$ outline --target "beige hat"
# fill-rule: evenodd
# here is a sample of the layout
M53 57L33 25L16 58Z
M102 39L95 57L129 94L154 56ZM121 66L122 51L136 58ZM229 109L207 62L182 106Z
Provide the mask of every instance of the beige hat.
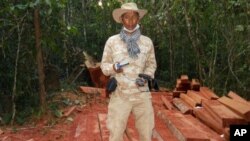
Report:
M118 8L113 11L113 16L114 20L118 23L121 23L121 21L120 17L125 13L132 10L133 11L135 11L139 13L139 17L140 19L144 17L143 16L147 13L147 10L143 9L138 9L137 5L135 5L137 4L132 2L130 3L126 3L121 6L121 8Z

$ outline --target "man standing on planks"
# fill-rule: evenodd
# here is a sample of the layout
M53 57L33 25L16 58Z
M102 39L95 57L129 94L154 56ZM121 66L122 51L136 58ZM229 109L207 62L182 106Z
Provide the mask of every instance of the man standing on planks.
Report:
M117 87L112 91L108 107L107 128L109 129L110 133L109 141L122 141L124 131L125 131L129 115L132 112L135 117L135 124L140 136L140 141L151 141L152 133L154 126L154 115L151 98L151 94L146 80L139 76L139 74L145 74L153 78L157 66L155 58L155 53L153 44L151 39L141 34L140 29L139 22L147 12L147 10L139 9L135 3L125 3L120 8L113 10L113 17L116 22L122 24L123 26L119 34L109 37L105 45L101 63L101 69L105 75L115 79L113 82Z

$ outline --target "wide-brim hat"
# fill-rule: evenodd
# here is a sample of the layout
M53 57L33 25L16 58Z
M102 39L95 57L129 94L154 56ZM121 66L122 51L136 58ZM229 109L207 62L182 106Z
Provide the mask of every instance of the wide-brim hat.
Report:
M137 5L135 4L137 3L129 2L131 3L126 3L121 6L121 8L118 8L114 10L112 14L114 19L117 23L121 23L121 19L120 17L125 13L130 11L134 11L139 13L139 19L143 18L143 17L147 12L147 10L143 9L138 9Z

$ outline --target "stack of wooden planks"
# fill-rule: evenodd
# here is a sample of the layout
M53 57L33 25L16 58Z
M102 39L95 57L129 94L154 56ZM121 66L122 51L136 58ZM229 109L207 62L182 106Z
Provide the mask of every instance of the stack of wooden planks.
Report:
M176 82L176 86L172 92L161 91L155 92L151 92L152 96L152 101L155 113L155 127L153 135L154 140L163 141L210 141L222 141L229 140L229 129L230 125L239 124L250 124L250 103L246 100L234 92L230 91L227 95L221 97L217 95L214 91L207 87L201 85L197 79L193 79L190 81L187 75L182 75ZM134 119L132 115L129 119L127 128L125 132L127 138L123 140L128 140L135 141L139 140L139 136L136 129L134 123ZM97 93L97 92L101 93L100 88L96 90L91 89L87 92L91 93L91 91ZM83 86L82 89L84 91Z

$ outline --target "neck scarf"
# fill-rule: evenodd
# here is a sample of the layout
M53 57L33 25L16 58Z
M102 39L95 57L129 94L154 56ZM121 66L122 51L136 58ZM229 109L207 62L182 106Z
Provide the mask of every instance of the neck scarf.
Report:
M125 32L127 31L123 28L120 33L120 36L123 41L127 44L127 49L129 56L130 57L134 59L138 58L138 53L139 55L140 51L138 44L136 43L140 36L141 35L139 27L137 26L134 32L131 34L130 35Z

